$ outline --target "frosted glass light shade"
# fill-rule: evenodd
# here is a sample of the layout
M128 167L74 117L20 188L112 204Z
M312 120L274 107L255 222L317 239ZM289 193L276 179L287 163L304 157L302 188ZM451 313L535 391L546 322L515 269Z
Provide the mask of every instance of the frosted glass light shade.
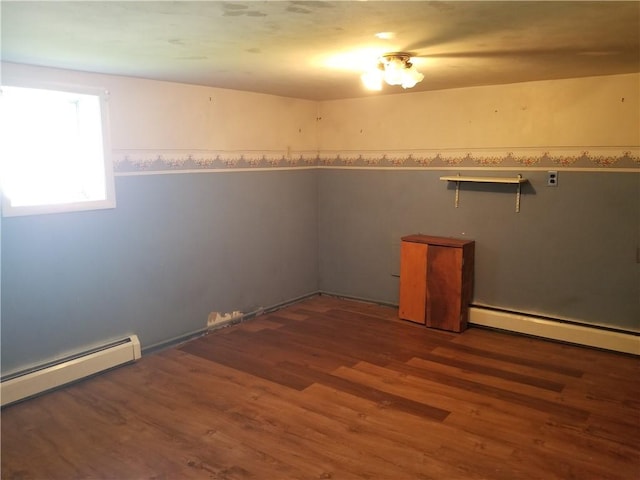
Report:
M405 89L413 87L424 79L424 75L418 71L410 61L410 54L401 52L397 53L384 54L380 59L377 67L366 72L360 76L365 87L370 90L381 90L383 81L390 85L400 85Z

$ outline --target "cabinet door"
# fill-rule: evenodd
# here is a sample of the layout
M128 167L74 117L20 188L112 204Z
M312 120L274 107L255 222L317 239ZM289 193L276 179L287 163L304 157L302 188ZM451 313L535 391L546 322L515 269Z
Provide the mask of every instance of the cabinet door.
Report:
M402 241L401 245L400 286L399 317L403 319L425 324L427 280L426 278L427 270L427 244Z
M450 331L461 332L461 322L462 264L462 249L435 245L429 245L427 263L427 287L426 326Z

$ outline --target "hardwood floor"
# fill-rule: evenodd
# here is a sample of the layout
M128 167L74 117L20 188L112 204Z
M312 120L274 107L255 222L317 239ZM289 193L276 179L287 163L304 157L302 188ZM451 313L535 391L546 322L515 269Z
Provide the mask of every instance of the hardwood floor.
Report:
M397 320L395 309L321 296L208 335L174 348L146 356L136 363L2 410L2 479L10 479L350 479L640 479L640 382L638 358L475 328L456 335Z

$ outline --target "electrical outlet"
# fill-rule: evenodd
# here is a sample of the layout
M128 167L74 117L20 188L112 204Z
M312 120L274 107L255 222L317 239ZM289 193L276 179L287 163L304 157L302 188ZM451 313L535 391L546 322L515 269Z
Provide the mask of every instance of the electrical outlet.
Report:
M558 172L556 171L548 171L547 174L547 186L554 186L552 187L558 186Z

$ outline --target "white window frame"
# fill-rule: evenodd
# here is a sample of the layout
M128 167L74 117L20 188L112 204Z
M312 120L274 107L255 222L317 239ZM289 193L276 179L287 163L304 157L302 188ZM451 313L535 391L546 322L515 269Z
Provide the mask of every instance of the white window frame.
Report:
M109 92L103 88L78 85L25 80L11 82L3 81L1 87L14 87L47 90L95 96L99 97L102 133L102 144L105 191L105 198L98 200L75 201L66 203L54 203L34 205L12 205L10 200L4 193L0 191L2 198L2 216L7 217L83 211L115 208L116 204L113 165L111 156L112 152L110 138L108 103Z

